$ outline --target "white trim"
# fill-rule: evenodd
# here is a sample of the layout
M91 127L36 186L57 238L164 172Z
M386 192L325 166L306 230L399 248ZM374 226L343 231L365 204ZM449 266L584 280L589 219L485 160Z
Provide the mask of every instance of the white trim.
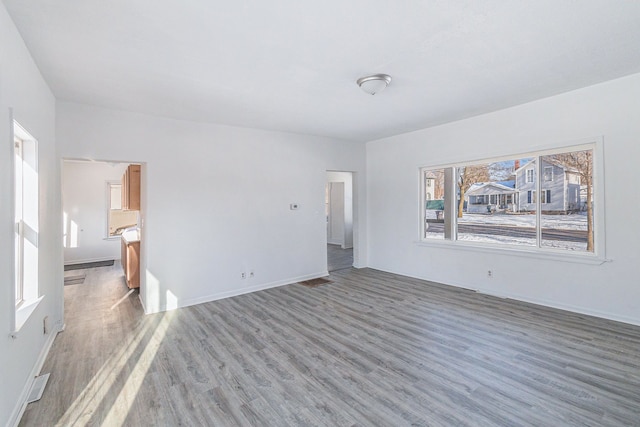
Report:
M13 248L11 252L10 263L13 265L11 275L12 282L10 294L10 300L11 306L9 320L9 335L15 339L19 331L28 320L37 307L44 296L40 295L39 282L39 272L37 268L38 262L36 262L34 283L28 283L28 288L24 282L24 273L25 269L23 257L24 235L24 212L22 212L19 219L19 236L21 248L20 265L17 272L15 266L17 253ZM9 108L11 152L10 172L11 176L9 207L14 218L11 224L15 224L16 199L16 189L15 146L16 140L20 141L21 162L25 162L25 146L28 146L28 153L33 154L32 167L36 173L36 210L35 214L36 220L32 231L33 236L29 240L38 248L40 212L39 142L14 119L13 110ZM21 300L16 303L16 292L15 285L19 279L21 283ZM21 179L23 188L20 189L21 197L24 205L24 175ZM14 240L15 228L12 234ZM24 289L30 289L27 294Z
M15 318L14 327L10 334L13 339L17 338L18 334L21 329L26 323L40 303L43 299L45 295L43 295L34 300L23 300L20 306L15 309Z
M581 252L577 254L573 252L565 250L548 248L541 249L534 246L520 246L504 244L498 245L493 245L489 243L485 243L458 241L452 241L441 239L427 239L413 242L416 246L431 247L438 247L439 249L462 250L520 257L524 257L529 259L533 258L563 262L568 262L584 264L600 265L614 260L597 256L591 253Z
M494 291L463 284L450 282L446 283L436 280L409 274L397 271L378 268L372 268L372 269L384 272L443 285L476 292L489 296L502 299L509 299L516 301L528 303L550 308L566 311L575 315L585 315L620 322L631 325L640 326L640 319L624 316L620 316L606 312L594 310L568 304L560 304L554 301L543 299L533 298L519 294L499 294Z
M459 168L471 165L490 163L532 157L532 160L519 168L525 171L525 183L530 183L527 178L529 170L533 170L535 190L527 190L527 198L531 194L531 202L536 204L536 248L521 248L510 244L499 245L502 253L506 254L516 251L521 251L530 256L546 259L562 258L570 262L578 262L602 264L607 261L605 243L605 204L604 195L605 191L604 180L604 138L600 136L582 139L572 144L556 144L534 151L506 156L492 157L478 160L419 167L420 181L419 209L420 213L418 222L420 243L429 246L433 240L437 246L449 244L457 248L464 248L457 239L457 207L450 211L455 230L450 239L429 238L425 236L425 185L424 180L425 172L441 169L452 169L456 178L450 184L456 188L457 176ZM587 150L591 150L592 154L593 210L593 237L594 245L593 252L575 252L564 250L557 250L541 247L542 237L541 221L542 209L541 197L540 193L542 185L543 171L542 161L536 162L546 156ZM493 247L493 245L479 242L470 243L466 243L480 249ZM454 187L454 197L450 204L456 205L457 194ZM584 257L585 261L574 261L580 257ZM518 178L516 172L516 191Z
M151 314L151 312L147 311L146 307L143 300L141 292L138 293L138 298L139 300L144 313L147 314Z
M528 183L532 183L536 182L535 175L535 169L534 167L530 167L525 170L526 176L525 182Z
M17 131L19 127L14 120L13 109L9 107L9 128L10 132L9 139L11 145L11 149L8 153L10 160L8 163L9 170L7 172L11 178L8 198L8 207L11 213L11 231L10 235L12 240L10 245L11 249L8 261L11 269L10 276L10 296L7 302L9 311L9 332L12 333L16 330L16 296L15 284L18 279L15 267L16 262L15 243L15 202L16 198L15 183L15 147L14 142L17 135Z
M33 384L35 378L39 375L49 353L57 334L64 329L60 328L56 331L52 331L46 341L34 365L24 386L16 405L13 410L6 426L12 426L17 427L26 409L28 396Z
M111 209L111 186L117 185L121 187L120 190L122 193L122 182L117 180L106 180L105 183L106 190L105 191L105 208L104 210L106 218L105 231L105 236L102 240L108 240L112 238L118 238L121 236L110 236L110 221L111 217L110 213Z
M168 311L176 309L209 302L241 295L254 292L292 284L302 281L329 276L328 271L324 271L307 275L286 279L265 284L257 285L234 290L226 291L206 296L182 300L180 300L175 308L167 309L166 305L158 307L158 310L148 311L146 307L142 304L145 314L151 314Z

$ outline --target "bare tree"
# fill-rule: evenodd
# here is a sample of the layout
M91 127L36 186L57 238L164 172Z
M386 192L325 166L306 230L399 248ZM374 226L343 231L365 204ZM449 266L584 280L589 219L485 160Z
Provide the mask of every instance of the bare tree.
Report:
M440 170L436 171L435 175L434 190L434 198L439 200L444 199L444 188L445 182L444 175L444 171Z
M489 165L485 164L480 165L472 165L458 168L457 173L458 176L457 183L459 190L458 219L463 217L464 201L466 191L475 183L486 182L490 180Z
M504 161L500 162L495 162L488 165L489 174L492 181L505 181L510 179L513 175L515 170L513 161Z
M567 168L578 173L580 177L580 185L586 185L586 201L587 223L587 251L594 251L593 216L593 155L592 150L579 151L546 156L551 160L561 164Z

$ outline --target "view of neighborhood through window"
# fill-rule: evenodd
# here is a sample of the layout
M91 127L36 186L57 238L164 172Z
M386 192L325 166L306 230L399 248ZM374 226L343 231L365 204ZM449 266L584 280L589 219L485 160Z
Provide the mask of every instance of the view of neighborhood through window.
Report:
M593 150L583 150L551 155L542 156L541 161L543 165L553 170L553 181L541 183L541 194L547 193L547 197L542 208L541 225L541 246L594 252L593 231L593 202L594 198L593 179Z
M425 199L426 208L424 229L425 231L425 237L431 238L444 239L445 235L444 222L444 217L446 208L445 201L445 176L444 169L437 169L424 171Z
M423 201L425 208L423 237L427 239L449 239L505 245L550 248L581 252L594 252L593 189L593 149L583 149L553 154L530 155L506 160L460 165L455 167L423 170L425 195ZM445 197L445 188L451 188L451 194L455 194L455 212L448 212Z
M497 162L477 164L458 167L456 184L463 196L458 198L457 227L458 240L531 246L536 246L536 214L537 204L534 196L536 187L535 178L536 159L524 158ZM519 178L521 185L516 185Z

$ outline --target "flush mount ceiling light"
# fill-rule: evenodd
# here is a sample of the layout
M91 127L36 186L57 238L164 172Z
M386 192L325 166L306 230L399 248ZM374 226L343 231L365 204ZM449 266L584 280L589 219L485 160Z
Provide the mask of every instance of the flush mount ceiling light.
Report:
M357 81L358 86L365 92L371 95L375 95L383 90L390 84L391 78L388 74L375 74L373 75L367 76L359 78Z

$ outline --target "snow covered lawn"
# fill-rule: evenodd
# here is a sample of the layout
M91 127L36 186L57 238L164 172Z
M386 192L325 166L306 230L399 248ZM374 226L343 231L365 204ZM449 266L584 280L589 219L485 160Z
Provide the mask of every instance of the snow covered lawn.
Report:
M524 227L535 227L536 223L536 214L502 214L498 213L490 214L476 214L464 213L463 218L457 218L459 224L498 225ZM560 215L541 215L542 227L545 228L575 230L587 230L587 217L585 213L576 213L578 214Z
M536 221L536 214L480 214L464 213L463 218L456 219L460 226L464 226L465 231L459 230L458 235L458 240L488 243L535 247L536 243L535 235ZM585 213L564 215L541 215L542 230L564 230L587 231L587 218ZM540 246L573 251L586 251L586 237L581 241L567 241L561 238L546 238L544 233ZM432 224L426 230L426 238L444 239L443 224ZM520 233L513 228L522 228ZM428 218L430 218L429 212L427 211ZM478 228L468 228L475 226Z

